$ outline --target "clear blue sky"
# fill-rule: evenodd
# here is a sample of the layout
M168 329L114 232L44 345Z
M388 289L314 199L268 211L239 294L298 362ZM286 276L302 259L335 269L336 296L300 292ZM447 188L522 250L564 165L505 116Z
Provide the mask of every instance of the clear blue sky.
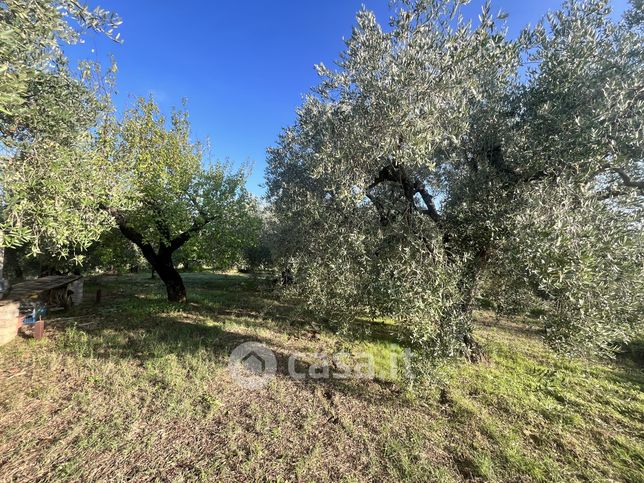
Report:
M186 98L195 135L200 138L210 137L216 158L239 163L252 160L254 167L248 186L255 194L262 194L266 148L274 143L280 130L293 122L295 110L302 98L318 80L312 65L322 62L330 66L344 47L343 38L350 35L355 15L362 5L375 12L381 23L386 23L389 15L388 0L247 0L243 1L195 0L172 1L166 0L91 0L90 4L118 12L124 21L119 30L124 43L118 45L93 35L82 48L85 56L103 61L113 54L119 67L117 105L122 108L131 96L152 94L166 112ZM511 34L515 34L526 24L536 22L547 10L559 7L560 0L501 0L493 2L493 11L501 9L509 13ZM473 0L466 10L476 18L483 1ZM624 11L627 0L614 0L615 12ZM77 57L79 48L73 48L72 59Z

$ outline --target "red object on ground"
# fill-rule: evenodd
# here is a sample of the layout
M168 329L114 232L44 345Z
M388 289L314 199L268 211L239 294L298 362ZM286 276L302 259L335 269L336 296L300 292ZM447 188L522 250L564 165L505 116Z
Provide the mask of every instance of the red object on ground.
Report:
M33 333L33 337L36 339L40 339L43 337L44 333L44 321L41 319L34 324Z

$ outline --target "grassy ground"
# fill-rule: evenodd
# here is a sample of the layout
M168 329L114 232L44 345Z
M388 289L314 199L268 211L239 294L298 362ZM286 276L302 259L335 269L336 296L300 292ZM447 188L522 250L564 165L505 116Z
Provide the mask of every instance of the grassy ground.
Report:
M641 367L627 360L611 363L564 359L551 353L528 326L480 315L477 335L488 353L488 360L478 365L456 364L443 371L442 382L421 395L409 395L384 373L375 380L292 380L281 371L273 381L258 392L242 389L233 383L227 369L229 351L243 341L260 339L275 351L280 361L296 351L306 363L315 362L314 352L369 350L384 366L391 352L400 351L384 330L340 341L335 335L293 313L250 277L201 274L185 276L191 301L186 307L165 303L161 284L142 275L101 278L102 303L96 307L91 303L61 317L78 317L51 323L44 341L19 339L0 349L0 481L71 479L76 480L230 480L461 481L558 481L593 480L644 481L644 376ZM97 287L85 284L89 299Z

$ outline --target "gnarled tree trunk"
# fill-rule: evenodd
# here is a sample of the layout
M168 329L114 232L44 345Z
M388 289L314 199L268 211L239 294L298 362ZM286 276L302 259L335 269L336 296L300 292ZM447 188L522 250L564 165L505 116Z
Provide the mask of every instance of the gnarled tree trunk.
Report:
M174 302L180 302L182 303L187 301L187 296L185 286L179 273L174 266L171 256L170 255L163 259L159 256L154 257L154 260L148 260L166 286L168 300Z
M115 220L122 234L137 246L152 268L152 273L156 272L165 284L169 301L183 303L187 301L186 289L180 274L176 269L171 255L187 242L191 237L205 226L211 220L207 219L198 220L186 231L173 238L168 237L159 241L159 246L157 250L145 239L141 233L129 225L124 214L114 210L108 210ZM162 226L164 232L170 233L166 226Z

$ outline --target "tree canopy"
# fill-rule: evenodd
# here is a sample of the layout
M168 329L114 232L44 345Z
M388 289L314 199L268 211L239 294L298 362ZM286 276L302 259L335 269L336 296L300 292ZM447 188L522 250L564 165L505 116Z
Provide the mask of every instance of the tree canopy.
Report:
M99 173L89 161L94 157L92 130L109 106L94 75L101 75L96 65L83 62L75 73L63 51L63 45L80 42L85 32L91 29L113 36L115 27L120 23L119 17L98 7L92 10L74 0L10 0L0 4L0 173L2 181L0 189L0 228L5 246L28 244L33 253L46 251L69 257L90 245L104 228L109 219L93 206L93 187Z
M294 268L299 282L293 287L316 309L347 322L359 315L394 318L403 326L409 343L428 357L477 352L472 336L471 311L483 276L493 271L509 291L529 290L546 304L544 323L550 342L569 352L610 352L614 344L627 340L642 314L644 247L641 222L644 197L642 24L637 5L621 21L612 21L607 1L569 2L515 39L508 37L503 14L494 15L487 4L476 23L464 20L461 1L400 1L388 27L382 28L370 11L362 10L335 70L319 65L320 82L298 110L296 124L285 130L269 153L268 192L281 232L282 259Z
M186 301L185 289L171 256L179 249L198 249L202 260L212 263L224 263L238 256L242 248L252 241L259 226L254 200L245 189L246 174L243 169L233 172L223 163L209 163L204 145L192 141L187 111L175 111L166 128L166 119L152 100L139 99L135 107L129 110L121 122L105 125L100 143L102 155L100 163L105 181L99 203L100 207L113 218L123 235L135 244L166 284L169 300Z
M201 263L229 264L240 255L241 246L253 238L257 224L254 220L254 202L246 191L244 170L233 172L225 164L208 162L203 144L192 142L187 112L174 111L168 127L155 102L142 100L118 122L110 96L116 68L113 64L105 73L99 64L82 62L75 73L62 49L64 45L80 42L88 28L118 40L113 30L121 23L119 17L99 7L92 9L74 0L11 0L0 5L1 44L0 49L0 172L2 179L0 207L0 246L27 247L32 255L42 253L65 260L73 257L78 264L88 249L108 230L117 225L121 233L138 246L147 260L166 283L170 300L185 300L185 291L171 256L180 249L186 260L198 258Z

